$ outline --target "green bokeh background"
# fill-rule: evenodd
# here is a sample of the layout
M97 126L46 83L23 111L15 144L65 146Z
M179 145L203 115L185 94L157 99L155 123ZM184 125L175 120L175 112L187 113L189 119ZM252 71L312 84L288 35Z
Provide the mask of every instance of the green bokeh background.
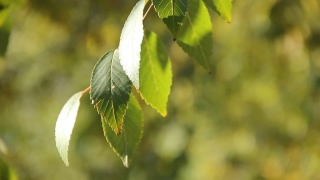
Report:
M71 140L69 153L70 167L65 166L59 156L55 146L54 135L55 122L64 103L75 93L88 87L91 72L97 60L108 50L117 48L122 27L136 1L128 0L59 0L16 0L11 2L10 9L11 31L9 44L5 56L0 57L0 160L0 172L15 172L18 179L29 180L75 179L80 180L102 179L125 180L181 180L229 180L250 179L287 180L320 179L320 2L316 0L269 0L265 1L243 0L234 2L232 23L228 23L211 10L214 42L212 61L213 73L209 74L183 52L172 39L166 27L152 10L145 22L146 29L155 31L165 43L173 65L173 83L168 104L168 116L164 118L141 101L145 118L144 136L135 153L130 167L126 168L109 146L103 135L100 118L90 102L88 94L82 98L80 109Z

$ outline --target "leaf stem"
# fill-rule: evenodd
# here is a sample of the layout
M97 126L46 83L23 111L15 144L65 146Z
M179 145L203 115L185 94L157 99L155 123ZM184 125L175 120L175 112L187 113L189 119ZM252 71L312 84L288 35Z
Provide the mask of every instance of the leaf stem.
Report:
M82 93L82 95L89 92L91 89L91 87L87 87Z
M152 1L151 3L143 18L143 22L144 21L149 12L153 6L153 5Z

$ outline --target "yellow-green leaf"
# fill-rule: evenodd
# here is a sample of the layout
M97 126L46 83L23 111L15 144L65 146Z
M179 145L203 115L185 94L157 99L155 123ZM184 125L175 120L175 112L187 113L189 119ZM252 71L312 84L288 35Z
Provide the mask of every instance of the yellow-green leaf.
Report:
M168 97L170 93L170 89L172 82L172 78L171 63L167 54L164 46L160 40L155 33L149 31L145 31L145 35L142 44L141 58L140 77L141 81L140 92L141 96L145 101L146 103L150 105L158 111L162 116L166 116L167 112L167 105Z
M198 62L209 72L211 71L210 66L210 61L212 53L213 44L212 35L212 26L209 13L206 7L202 1L196 0L189 0L189 8L185 18L184 23L180 30L180 31L177 37L177 42L180 47L193 58Z
M203 0L207 5L208 6L218 13L221 17L229 22L231 22L232 14L232 0Z

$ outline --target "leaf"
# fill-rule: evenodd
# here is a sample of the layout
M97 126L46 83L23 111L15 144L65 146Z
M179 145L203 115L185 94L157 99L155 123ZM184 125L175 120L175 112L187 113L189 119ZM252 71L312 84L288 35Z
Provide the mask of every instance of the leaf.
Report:
M184 23L178 35L177 40L178 45L187 53L193 58L197 61L209 72L211 71L210 66L210 59L212 52L213 45L212 34L212 26L209 14L205 6L202 1L194 0L189 0L189 9L185 18Z
M218 13L221 17L229 22L231 22L231 20L232 14L231 16L232 8L232 0L203 0L209 7Z
M103 120L102 122L104 134L106 138L110 145L122 160L125 167L128 167L133 153L136 148L138 145L142 137L143 131L143 116L141 108L138 102L132 94L130 98L128 105L128 109L124 119L123 129L123 133L119 135L114 134L108 125Z
M91 82L90 87L91 85L90 97L98 112L103 120L110 125L110 126L116 134L122 133L123 119L127 109L127 104L129 99L129 95L131 91L131 83L127 76L123 70L120 64L119 54L118 50L112 50L103 55L100 59L95 66L92 73Z
M141 82L140 93L145 102L150 105L158 111L162 116L166 116L167 112L166 107L168 99L170 92L170 87L172 83L172 78L171 63L167 54L164 46L159 39L155 33L149 31L145 31L145 35L142 43L141 62L140 75L141 73Z
M10 32L11 28L10 25L9 8L3 6L1 10L0 11L0 56L4 56L6 52L9 41Z
M119 47L119 55L121 63L125 72L136 88L139 89L139 77L140 57L141 45L143 37L143 9L145 4L145 0L140 0L135 6L132 10L130 14L125 23L121 33Z
M164 22L171 33L173 37L173 40L176 40L176 37L178 33L179 32L182 25L183 19L186 17L184 16L170 16L168 17L163 19L163 23Z
M158 14L161 19L171 16L185 16L186 13L188 9L188 1L190 0L152 0L152 2Z
M80 99L83 95L83 91L82 91L73 95L66 103L62 109L58 117L58 119L56 123L55 132L55 136L56 146L60 155L66 166L69 166L68 157L68 151L69 143L72 132L75 122L77 114L80 104Z
M188 9L188 1L190 0L152 0L153 3L155 8L158 13L159 17L163 20L167 27L170 31L174 38L176 37L182 25L182 23Z

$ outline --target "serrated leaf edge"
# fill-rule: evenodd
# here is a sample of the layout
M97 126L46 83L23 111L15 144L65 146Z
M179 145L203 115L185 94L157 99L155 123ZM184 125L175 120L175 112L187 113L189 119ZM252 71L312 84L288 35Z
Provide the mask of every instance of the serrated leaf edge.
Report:
M109 145L112 149L118 156L122 161L124 165L124 166L128 168L129 166L129 162L130 164L131 159L128 158L128 155L122 156L120 155L112 145L109 139L108 140L107 132L103 124L102 123L102 128L103 128L104 135ZM142 130L141 134L139 138L139 140L136 144L135 142L135 149L134 147L133 151L137 148L139 143L140 143L143 136L144 130L144 123L142 123ZM138 109L141 110L142 110L140 105L139 104L138 102L139 107L138 105ZM123 133L126 134L125 129L124 127ZM136 98L133 96L133 95L129 97L131 98ZM127 141L126 139L126 135L125 137L125 141ZM123 122L123 126L124 124L126 122ZM126 147L127 149L127 144ZM103 123L105 122L101 122ZM143 119L143 116L142 117Z

